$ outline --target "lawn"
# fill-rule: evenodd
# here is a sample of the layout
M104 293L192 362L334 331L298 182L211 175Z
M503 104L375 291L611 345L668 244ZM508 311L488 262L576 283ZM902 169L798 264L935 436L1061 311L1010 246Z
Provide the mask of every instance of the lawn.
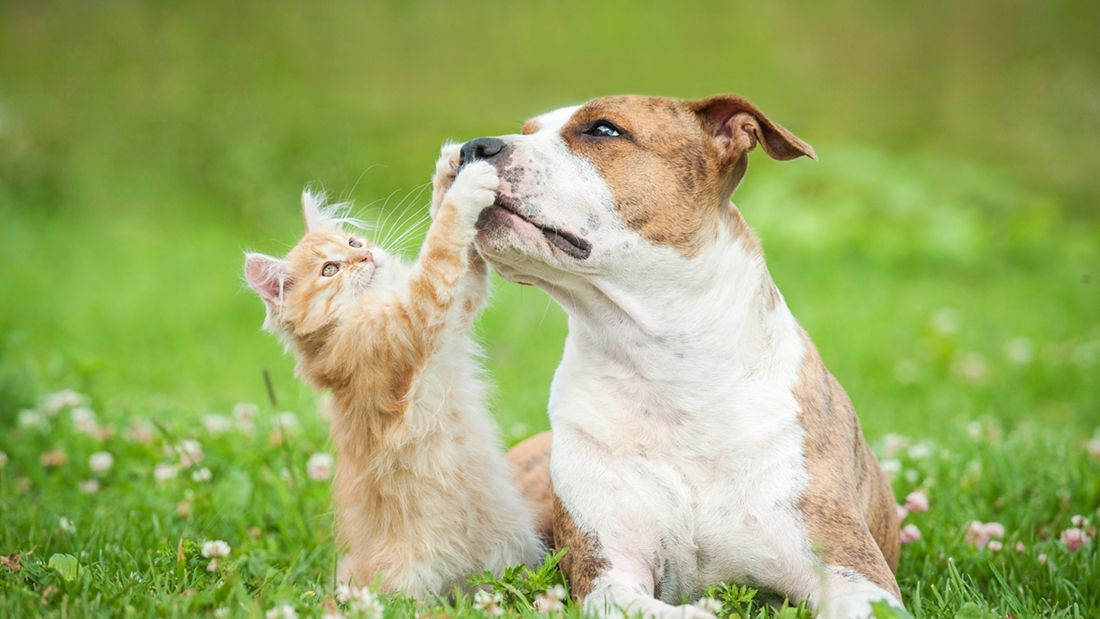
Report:
M1100 47L1093 36L1100 10L1091 2L1012 7L986 1L919 9L898 4L734 8L722 4L472 3L290 4L5 3L0 8L0 545L0 615L259 616L285 606L306 617L333 610L370 614L338 602L324 457L331 449L315 395L295 380L292 361L261 327L263 308L240 280L244 249L284 252L301 234L296 195L307 184L356 202L358 214L400 232L419 219L427 204L426 184L441 140L514 132L529 115L603 94L634 92L690 97L738 91L815 146L822 161L772 162L758 153L735 200L764 242L770 268L788 302L851 397L901 502L916 491L906 523L921 533L903 548L898 577L909 610L915 617L1100 617L1100 295L1100 148ZM508 443L548 427L544 405L565 332L564 315L542 292L495 279L493 301L476 326L496 389L493 408ZM550 569L494 583L508 612L531 613L531 600L561 578ZM487 604L463 596L418 608L422 615L476 616ZM714 589L728 613L757 616L753 593L731 585ZM384 596L386 617L412 616L413 602ZM228 557L203 557L203 544L227 541ZM404 249L415 252L419 228Z

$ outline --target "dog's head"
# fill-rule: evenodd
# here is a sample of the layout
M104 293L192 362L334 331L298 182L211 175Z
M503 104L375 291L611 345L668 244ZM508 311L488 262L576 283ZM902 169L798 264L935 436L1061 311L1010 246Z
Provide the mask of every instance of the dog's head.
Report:
M478 245L503 275L520 283L559 284L563 279L633 271L637 269L639 252L654 248L690 259L718 238L721 227L731 222L729 198L745 173L748 153L759 144L773 159L786 160L804 155L815 157L813 149L741 97L729 95L694 101L640 96L619 96L596 99L580 106L560 109L529 120L523 125L522 134L472 140L462 147L462 162L485 159L499 168L501 183L498 202L479 219Z

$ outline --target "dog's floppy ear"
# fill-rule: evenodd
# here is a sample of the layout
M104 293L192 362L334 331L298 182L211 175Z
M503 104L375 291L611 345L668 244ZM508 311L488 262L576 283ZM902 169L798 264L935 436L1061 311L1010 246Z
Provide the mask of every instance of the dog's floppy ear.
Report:
M726 161L733 163L760 143L767 154L777 160L788 160L803 156L817 159L814 149L808 144L783 127L771 120L749 101L737 95L721 95L689 102L690 107L699 117L706 131L716 139Z

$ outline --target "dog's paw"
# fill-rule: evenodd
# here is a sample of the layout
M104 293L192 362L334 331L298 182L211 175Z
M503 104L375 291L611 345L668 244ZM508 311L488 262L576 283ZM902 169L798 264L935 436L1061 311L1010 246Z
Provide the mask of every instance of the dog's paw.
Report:
M435 169L432 179L432 198L430 208L431 216L435 216L446 193L453 183L456 177L460 160L460 144L446 142L441 146L440 155L435 165Z
M475 223L482 210L494 203L500 182L497 170L493 165L483 161L475 161L465 166L458 174L453 184L446 194L445 202L453 205L458 211L463 221L471 225Z

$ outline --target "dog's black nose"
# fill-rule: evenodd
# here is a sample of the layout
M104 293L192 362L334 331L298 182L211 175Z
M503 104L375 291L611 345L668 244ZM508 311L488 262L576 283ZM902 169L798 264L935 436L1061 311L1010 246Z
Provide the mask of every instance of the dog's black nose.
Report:
M478 138L467 142L460 148L460 167L468 163L478 160L490 159L503 151L505 147L505 143L501 140L496 138Z

